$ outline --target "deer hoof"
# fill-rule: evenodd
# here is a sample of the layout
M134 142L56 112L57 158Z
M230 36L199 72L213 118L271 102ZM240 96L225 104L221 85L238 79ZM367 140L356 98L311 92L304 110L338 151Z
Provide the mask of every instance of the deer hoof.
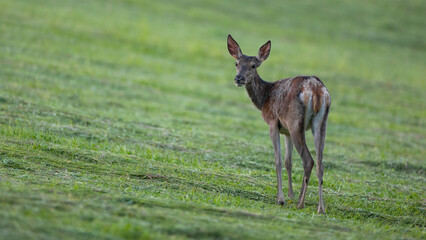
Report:
M279 205L284 206L285 202L283 198L281 199L277 199L277 205Z

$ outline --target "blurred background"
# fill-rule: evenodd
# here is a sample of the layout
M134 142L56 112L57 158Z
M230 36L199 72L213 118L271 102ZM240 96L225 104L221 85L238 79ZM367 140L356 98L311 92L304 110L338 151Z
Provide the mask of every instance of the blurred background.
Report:
M273 1L197 1L189 0L169 1L105 0L77 1L1 0L0 9L0 205L5 207L0 225L7 229L0 237L47 236L62 236L58 229L66 230L64 236L77 238L88 237L157 238L174 236L178 238L221 237L235 238L282 237L281 225L269 225L268 236L264 231L270 217L282 219L295 236L304 239L316 232L325 236L336 236L326 227L338 218L342 229L335 230L344 238L365 232L365 236L424 237L425 211L426 82L425 77L426 5L424 1ZM298 210L290 203L282 209L275 208L276 181L272 147L266 125L243 89L235 87L233 80L235 73L234 60L227 51L226 38L229 33L235 38L245 55L256 55L259 47L270 39L272 43L271 54L258 70L264 80L273 81L298 75L316 75L325 83L332 97L325 151L325 202L328 217L312 217L317 205L317 179L312 173L306 210ZM297 196L302 178L302 168L298 154L293 152L293 179ZM233 210L269 217L244 228L243 223L253 221L237 214ZM297 221L324 224L325 228L305 227ZM162 220L158 218L169 203L172 214ZM307 131L309 147L314 155L312 136ZM227 209L212 215L204 209ZM79 205L88 209L84 219ZM92 206L113 204L100 210ZM123 213L111 216L110 209ZM126 211L137 211L135 217ZM284 175L284 194L287 187ZM75 219L71 225L66 219ZM288 221L293 216L298 220Z

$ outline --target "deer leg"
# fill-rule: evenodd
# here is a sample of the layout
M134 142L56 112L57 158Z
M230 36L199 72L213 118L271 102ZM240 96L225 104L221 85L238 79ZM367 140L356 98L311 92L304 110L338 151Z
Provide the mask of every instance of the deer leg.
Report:
M275 163L277 175L277 204L282 205L284 204L284 198L282 186L282 164L281 153L280 140L278 126L277 124L272 124L270 127L270 136L273 144L275 157Z
M287 171L288 181L288 197L290 198L294 198L294 194L292 186L292 179L291 175L292 171L292 159L293 143L290 136L286 135L285 136L285 166Z
M314 119L314 122L312 130L314 137L316 151L317 163L316 169L318 180L319 188L318 193L319 191L319 196L318 213L325 213L325 211L323 201L323 178L324 168L322 158L323 160L323 153L325 141L326 129L326 125L328 114L328 109L327 109L324 114L323 116L318 116L319 118L318 120Z
M314 162L307 146L305 140L305 136L303 124L300 124L300 129L294 129L296 130L291 132L291 137L296 148L303 162L304 174L301 190L299 197L297 208L302 209L300 208L304 208L305 204L305 198L306 192Z

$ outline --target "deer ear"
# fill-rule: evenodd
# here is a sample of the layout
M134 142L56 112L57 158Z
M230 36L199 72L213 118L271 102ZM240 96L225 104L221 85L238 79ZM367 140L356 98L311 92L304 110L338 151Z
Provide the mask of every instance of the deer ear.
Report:
M271 41L268 41L268 42L264 44L264 45L260 47L257 57L261 62L265 61L268 57L271 49Z
M227 44L228 50L231 56L232 56L236 59L238 59L242 57L242 52L237 42L233 39L231 35L229 33L227 40Z

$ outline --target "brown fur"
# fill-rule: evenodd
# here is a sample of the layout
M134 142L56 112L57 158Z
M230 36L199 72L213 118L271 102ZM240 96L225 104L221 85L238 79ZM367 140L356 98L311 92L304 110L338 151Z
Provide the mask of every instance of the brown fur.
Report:
M273 121L277 119L284 118L289 114L289 107L291 101L299 101L299 94L304 91L309 90L313 92L312 99L312 103L315 114L318 112L322 105L322 101L324 93L322 92L321 88L326 86L318 79L318 83L316 85L310 84L308 89L304 89L302 84L308 79L317 79L316 77L306 76L296 76L298 77L284 79L273 83L270 92L263 90L258 94L265 96L264 104L259 107L257 103L257 108L261 109L264 120L268 123ZM310 99L308 95L304 95L303 104L306 108ZM256 79L256 84L259 84L261 79ZM256 100L256 97L250 96L250 91L248 91L250 97ZM330 102L329 101L329 97L326 98L326 103ZM264 83L265 85L268 83Z

